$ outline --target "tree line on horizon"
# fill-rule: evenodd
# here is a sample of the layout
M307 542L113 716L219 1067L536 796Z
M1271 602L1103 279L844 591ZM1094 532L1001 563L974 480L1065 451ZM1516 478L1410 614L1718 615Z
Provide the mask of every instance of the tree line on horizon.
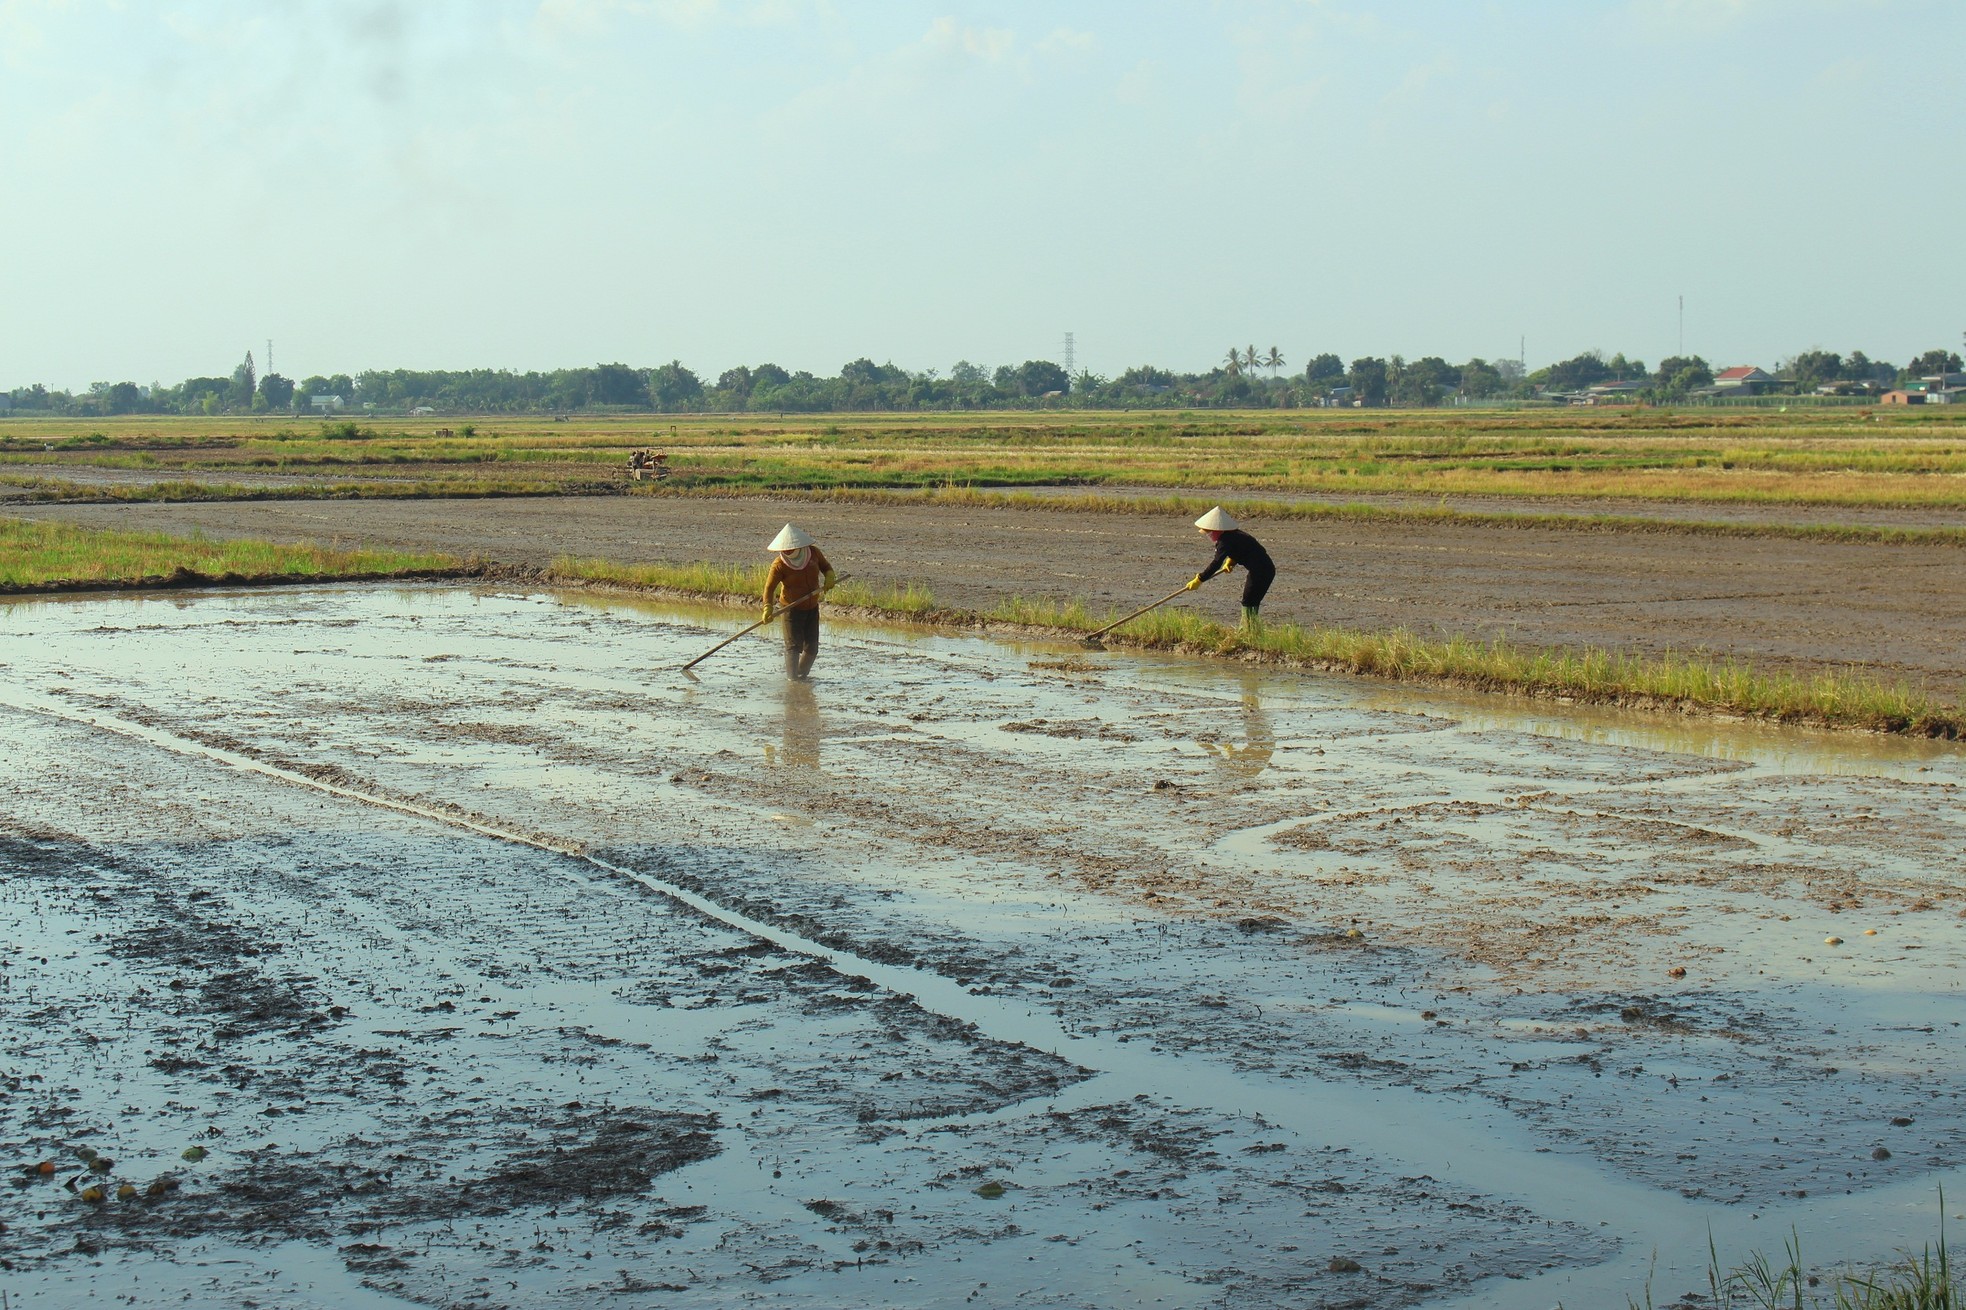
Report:
M80 394L32 384L4 393L9 413L83 417L140 414L316 413L315 397L337 397L337 405L321 412L430 409L471 413L745 412L807 413L836 411L1005 409L1052 405L1086 408L1301 408L1333 405L1425 407L1456 403L1548 400L1616 380L1641 384L1635 397L1652 403L1682 402L1713 383L1714 369L1701 356L1670 356L1651 370L1637 359L1591 351L1528 373L1513 360L1363 357L1345 363L1336 353L1319 353L1293 374L1279 348L1232 347L1220 365L1197 374L1140 364L1110 378L1040 360L989 368L964 360L947 370L911 371L859 357L829 378L766 364L728 368L711 382L676 360L650 369L615 363L547 371L394 369L312 376L297 382L275 373L260 375L250 351L229 375L188 378L175 386L98 383ZM1808 350L1779 364L1773 372L1784 390L1803 396L1830 382L1875 390L1962 368L1959 354L1941 349L1921 353L1902 369L1864 354Z

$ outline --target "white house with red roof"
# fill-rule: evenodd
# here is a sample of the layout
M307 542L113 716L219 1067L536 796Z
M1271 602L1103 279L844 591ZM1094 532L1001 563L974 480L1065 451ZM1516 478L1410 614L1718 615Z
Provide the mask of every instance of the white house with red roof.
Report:
M1774 376L1755 366L1737 366L1714 375L1713 388L1724 394L1756 395L1776 381Z

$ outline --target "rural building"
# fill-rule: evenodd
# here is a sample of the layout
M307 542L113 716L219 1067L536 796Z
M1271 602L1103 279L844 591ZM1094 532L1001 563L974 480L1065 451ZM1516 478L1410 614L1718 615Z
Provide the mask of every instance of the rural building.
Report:
M1615 403L1628 403L1636 401L1648 385L1645 381L1616 380L1597 383L1589 386L1580 400L1574 398L1572 403L1594 404Z
M1888 405L1909 405L1926 403L1926 394L1921 391L1912 391L1901 389L1884 392L1880 399L1880 403Z
M1776 381L1774 376L1755 366L1739 366L1725 370L1714 377L1713 386L1718 393L1724 395L1759 395Z
M434 415L435 411L434 407L428 406L416 406L409 412L414 416Z
M1966 403L1966 373L1943 372L1937 375L1923 376L1915 382L1906 383L1906 391L1923 392L1927 403L1936 404Z
M338 411L344 408L345 403L344 397L338 394L312 394L309 398L311 407L317 411Z

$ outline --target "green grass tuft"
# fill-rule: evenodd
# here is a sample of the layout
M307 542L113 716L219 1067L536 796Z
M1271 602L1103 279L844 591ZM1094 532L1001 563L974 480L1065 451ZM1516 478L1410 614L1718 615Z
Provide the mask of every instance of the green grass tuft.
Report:
M310 545L284 545L254 540L208 540L199 535L187 538L160 533L99 530L52 522L0 519L0 590L53 589L66 585L81 586L139 583L148 580L310 578L382 576L410 572L452 572L466 567L462 561L448 555L372 550L342 550Z
M702 561L679 565L621 563L603 559L587 559L565 556L554 560L549 573L557 580L601 583L633 589L658 590L713 597L760 596L767 570L766 564L740 565Z
M623 564L605 560L562 557L555 560L549 573L557 580L606 584L635 589L664 591L711 597L759 597L762 592L768 564L734 565L711 562L695 562L679 565L651 564ZM877 587L849 578L829 593L829 602L909 618L920 618L938 612L932 591L919 583Z
M1950 1266L1940 1190L1941 1219L1936 1246L1928 1245L1917 1255L1905 1254L1889 1266L1861 1271L1841 1270L1810 1273L1804 1264L1799 1236L1792 1227L1779 1262L1757 1251L1742 1265L1723 1271L1717 1248L1709 1235L1708 1296L1688 1295L1712 1310L1966 1310L1966 1285ZM1654 1310L1650 1275L1642 1299L1627 1296L1627 1310Z

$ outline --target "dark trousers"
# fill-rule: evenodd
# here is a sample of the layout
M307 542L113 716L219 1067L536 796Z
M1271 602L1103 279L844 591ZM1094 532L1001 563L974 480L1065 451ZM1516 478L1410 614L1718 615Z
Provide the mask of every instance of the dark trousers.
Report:
M1246 608L1254 610L1259 608L1275 577L1275 570L1273 566L1262 571L1248 570L1245 574L1241 603Z
M819 610L815 607L810 609L793 609L784 613L785 658L787 676L796 679L804 679L809 673L819 646Z

